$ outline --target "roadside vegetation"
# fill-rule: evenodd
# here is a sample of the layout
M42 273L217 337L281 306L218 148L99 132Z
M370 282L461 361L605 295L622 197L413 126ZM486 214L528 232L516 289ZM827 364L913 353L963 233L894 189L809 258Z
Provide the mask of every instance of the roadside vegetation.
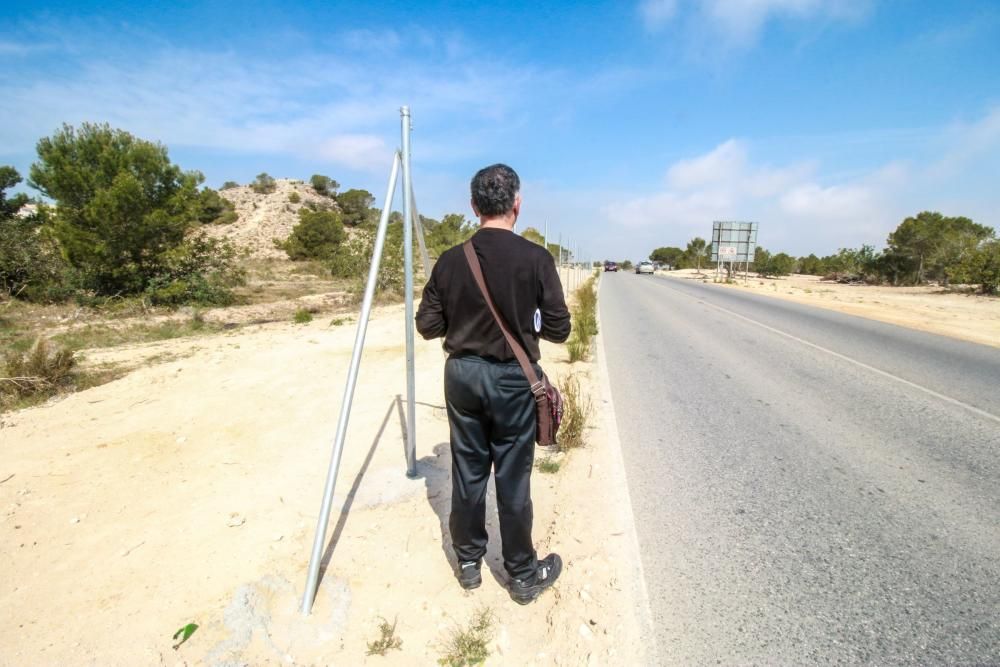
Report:
M568 374L557 383L563 399L563 416L557 439L558 443L554 452L540 457L536 463L536 469L543 474L556 474L561 468L561 456L586 444L586 432L592 411L592 404L589 397L583 391L578 374L574 372ZM590 360L593 338L598 332L596 307L597 303L596 283L601 271L596 272L572 293L570 307L573 324L572 334L566 344L570 363Z
M597 303L596 280L596 273L574 291L571 301L572 330L570 338L566 343L570 362L587 361L590 357L593 338L598 332L596 307Z
M84 123L78 126L67 125L37 142L37 157L25 178L12 167L0 165L0 411L74 389L113 375L82 370L77 351L214 333L247 323L291 320L304 324L325 307L350 306L361 297L381 211L374 207L375 197L364 189L346 188L329 176L315 173L307 181L294 181L290 193L265 171L256 176L247 189L264 198L281 191L285 210L295 204L300 219L287 239L275 240L289 260L254 259L213 231L238 221L237 209L226 193L241 186L228 180L217 190L204 186L204 176L198 171L185 170L171 161L166 147L104 124ZM376 288L379 303L399 301L403 294L403 216L392 211ZM448 214L440 220L421 216L429 254L433 257L472 236L477 226L462 215ZM250 308L245 315L205 318L202 311L233 306ZM326 298L289 309L286 302L321 293ZM22 184L34 189L39 196L12 192Z
M585 444L585 433L592 410L592 405L588 396L583 392L578 377L574 374L570 374L560 384L560 390L562 394L564 403L564 412L558 436L559 448L563 450L570 450L581 447Z
M447 667L470 667L483 664L490 655L489 644L493 637L494 631L495 615L489 607L481 607L473 615L466 627L457 627L453 628L440 647L443 652L437 664Z
M391 650L400 650L402 646L402 640L396 634L396 629L397 623L396 619L390 624L385 618L381 618L378 627L379 637L371 642L367 642L367 650L366 655L370 656L374 655L385 656Z
M946 287L957 285L969 286L982 294L995 295L1000 291L1000 242L993 228L978 224L965 217L949 217L937 212L925 211L902 221L888 236L885 247L880 251L870 244L857 248L840 248L836 254L820 257L813 254L797 258L783 252L773 253L762 247L757 247L751 267L760 277L778 277L796 273L820 276L827 280L843 282L903 286L933 283ZM700 268L707 265L711 246L697 236L683 249L676 247L661 247L651 251L650 260L675 269Z

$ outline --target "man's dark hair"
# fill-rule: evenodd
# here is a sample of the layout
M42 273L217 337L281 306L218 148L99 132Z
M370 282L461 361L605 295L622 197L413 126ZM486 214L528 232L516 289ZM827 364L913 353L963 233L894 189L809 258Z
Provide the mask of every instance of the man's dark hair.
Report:
M472 201L480 216L487 217L494 217L503 215L512 210L516 196L520 188L520 181L518 175L513 169L506 165L498 163L484 168L477 172L471 182L471 193Z

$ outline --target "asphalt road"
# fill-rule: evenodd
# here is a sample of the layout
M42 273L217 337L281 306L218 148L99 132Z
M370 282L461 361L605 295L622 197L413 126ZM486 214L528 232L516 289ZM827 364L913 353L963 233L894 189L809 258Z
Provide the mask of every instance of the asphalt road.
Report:
M1000 350L698 282L621 273L605 275L600 288L601 327L660 664L1000 664Z

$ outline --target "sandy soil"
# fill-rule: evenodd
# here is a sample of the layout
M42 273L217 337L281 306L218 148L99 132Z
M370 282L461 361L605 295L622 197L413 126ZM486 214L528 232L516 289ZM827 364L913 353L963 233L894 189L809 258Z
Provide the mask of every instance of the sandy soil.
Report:
M325 206L335 206L334 199L318 194L312 186L298 179L275 179L275 191L267 194L257 194L248 184L220 191L220 195L234 204L234 209L238 217L237 221L226 225L214 225L204 228L209 237L224 238L232 242L238 249L246 251L250 257L259 259L270 258L285 259L287 253L274 247L274 240L286 240L292 229L299 222L298 212L307 202ZM298 196L299 202L292 202L288 199L293 193Z
M155 343L175 360L138 369L122 379L49 404L0 417L0 530L3 546L0 563L0 665L40 665L435 664L450 630L464 625L482 604L497 616L488 665L643 664L641 595L634 536L607 389L596 365L567 364L563 347L545 345L543 363L553 376L579 371L593 400L595 424L588 447L565 456L558 474L534 473L535 538L541 555L557 549L567 566L557 586L531 606L519 607L506 595L495 518L483 587L465 593L455 581L447 528L450 467L441 380L445 357L437 342L417 341L417 408L418 480L405 478L400 395L405 391L402 306L380 309L371 323L328 535L328 564L311 617L299 616L299 605L355 329L354 324L331 326L325 318L307 325L269 324L211 337ZM379 618L395 619L403 647L385 657L366 657L366 642L376 639ZM176 651L172 634L190 621L201 627ZM116 357L149 356L142 345L115 351Z
M821 280L818 276L796 275L780 278L757 278L752 273L746 284L742 279L726 287L785 299L973 342L1000 347L1000 298L954 292L935 286L899 287L840 284ZM657 273L675 278L712 281L715 274L707 270L700 276L693 269Z

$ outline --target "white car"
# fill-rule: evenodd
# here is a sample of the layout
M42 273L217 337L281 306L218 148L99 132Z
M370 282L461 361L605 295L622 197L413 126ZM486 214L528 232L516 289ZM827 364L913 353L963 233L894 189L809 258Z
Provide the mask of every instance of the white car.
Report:
M647 261L643 261L637 265L635 270L636 274L647 274L652 275L654 272L654 266L651 262Z

